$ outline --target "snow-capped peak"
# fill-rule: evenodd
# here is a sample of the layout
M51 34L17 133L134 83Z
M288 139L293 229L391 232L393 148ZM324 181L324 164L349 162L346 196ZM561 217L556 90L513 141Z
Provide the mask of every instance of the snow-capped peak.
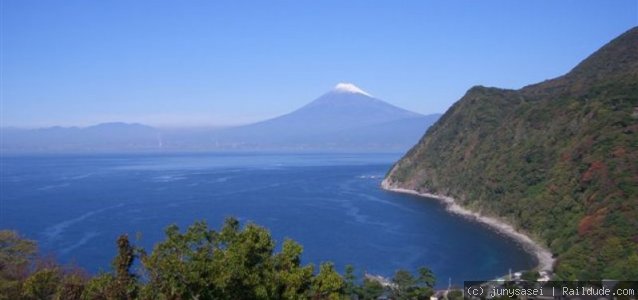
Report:
M362 94L368 96L372 96L358 87L351 83L338 83L334 88L333 90L337 92L350 93L357 93Z

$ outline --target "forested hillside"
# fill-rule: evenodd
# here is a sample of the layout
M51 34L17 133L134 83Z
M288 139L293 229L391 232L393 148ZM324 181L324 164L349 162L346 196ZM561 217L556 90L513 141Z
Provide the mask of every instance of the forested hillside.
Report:
M396 187L451 196L468 208L503 219L544 242L557 257L556 270L558 278L573 279L638 279L638 28L633 28L600 49L564 76L516 90L480 87L473 87L433 125L419 142L395 165L385 180Z

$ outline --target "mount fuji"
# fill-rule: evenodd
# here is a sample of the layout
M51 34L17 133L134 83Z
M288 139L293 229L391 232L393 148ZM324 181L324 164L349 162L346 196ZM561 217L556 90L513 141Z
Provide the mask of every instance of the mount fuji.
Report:
M140 124L118 123L107 123L86 127L53 127L34 129L0 128L0 149L4 152L125 152L150 151L230 151L234 150L311 151L373 151L392 152L405 151L418 142L428 127L439 118L441 114L423 115L400 108L378 99L352 84L340 83L331 90L304 106L288 114L248 125L218 129L193 128L189 129L159 129Z
M222 130L212 134L212 139L217 145L234 148L269 149L363 150L403 151L415 144L428 127L439 118L441 114L423 115L397 107L374 97L353 84L347 83L339 83L333 89L306 105L290 113L271 119L247 125Z

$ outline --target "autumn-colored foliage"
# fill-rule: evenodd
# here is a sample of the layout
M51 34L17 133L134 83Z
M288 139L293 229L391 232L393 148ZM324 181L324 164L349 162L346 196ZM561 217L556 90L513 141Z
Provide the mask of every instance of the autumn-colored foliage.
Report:
M392 169L386 179L399 187L449 195L464 205L509 222L548 246L558 258L556 266L557 277L567 279L637 279L638 274L622 262L632 260L638 252L638 173L638 35L638 28L632 28L587 58L566 75L516 90L481 87L473 87L431 127L417 145L408 152ZM599 255L605 248L615 255Z

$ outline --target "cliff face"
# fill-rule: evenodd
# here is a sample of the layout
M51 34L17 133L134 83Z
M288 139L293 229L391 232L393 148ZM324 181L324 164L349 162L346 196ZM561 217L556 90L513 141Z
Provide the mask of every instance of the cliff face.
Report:
M386 183L402 188L451 196L464 206L504 220L545 242L558 259L555 266L558 277L566 279L638 279L638 28L633 28L612 41L582 62L566 75L517 90L477 87L472 88L433 125L416 145L387 174Z

